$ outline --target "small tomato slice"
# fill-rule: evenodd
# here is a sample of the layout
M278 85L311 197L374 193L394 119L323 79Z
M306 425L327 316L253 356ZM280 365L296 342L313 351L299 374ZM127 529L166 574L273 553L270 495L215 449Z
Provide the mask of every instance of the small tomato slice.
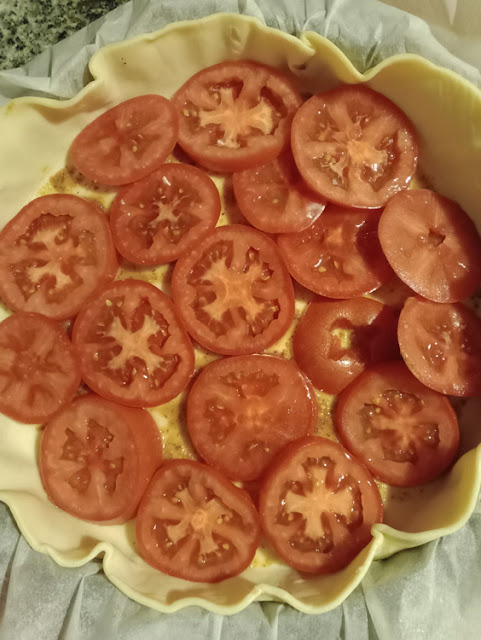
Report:
M390 308L366 297L342 301L317 300L312 302L296 328L293 338L294 358L301 369L317 388L334 395L339 393L370 364L384 360L396 358L399 354L396 331L397 327L397 314Z
M162 443L159 431L153 419L148 412L142 409L124 407L107 401L91 393L77 398L45 425L40 448L40 470L42 482L50 500L63 510L80 519L108 524L124 523L135 515L139 502L152 476L162 461Z
M70 150L70 157L75 167L90 180L106 185L122 185L141 179L160 166L175 147L178 131L178 121L174 106L168 99L158 95L141 95L122 102L99 116L84 128L73 141Z
M407 487L427 483L437 477L451 465L457 452L459 443L459 428L454 410L446 397L426 387L417 380L403 362L384 362L366 369L341 393L335 413L335 425L342 444L354 455L362 461L376 478L390 485Z
M199 455L207 462L234 480L251 481L259 477L279 450L293 440L312 433L317 417L317 403L312 389L305 377L291 361L268 355L248 355L217 360L207 365L196 380L188 396L187 413L187 423L192 442Z
M217 353L228 355L242 355L261 351L276 342L287 330L294 316L294 296L292 282L286 267L274 242L261 232L243 225L231 225L217 228L206 238L178 259L172 278L173 297L182 320L189 334L203 346Z
M406 302L401 312L398 327L398 338L402 357L410 370L418 380L431 389L449 395L467 397L481 395L481 320L470 310L461 303L443 304L432 302L411 296Z
M277 457L267 472L261 488L259 510L263 531L272 546L285 562L299 571L317 574L335 573L349 564L372 539L371 528L375 523L382 522L383 508L379 491L368 469L353 457L340 445L324 438L310 436L296 441L287 446Z
M417 162L418 150L414 128L404 113L393 103L382 95L362 85L345 85L317 95L306 101L295 115L292 125L291 142L293 154L301 175L309 186L326 199L339 204L352 207L375 208L383 206L388 199L401 189L406 188L415 172Z
M148 407L165 403L175 397L185 388L193 373L194 365L193 347L187 334L179 322L172 301L155 286L139 280L125 280L115 282L92 297L79 314L73 327L73 342L79 354L83 381L94 391L107 399L131 406Z
M115 245L120 254L135 264L149 265L159 264L173 261L212 231L220 215L221 203L216 186L207 174L201 170L189 165L177 163L169 163L164 165L143 179L122 188L112 204L110 212L110 224Z
M454 202L430 190L421 189L401 192L395 195L386 205L379 224L379 239L385 255L398 277L417 293L430 300L442 303L459 302L473 294L481 282L481 239L474 224L465 212Z
M257 512L247 492L235 486L217 471L203 464L188 460L172 460L165 463L155 475L147 489L139 507L136 523L136 536L140 554L150 565L164 573L191 581L213 583L238 574L248 567L253 558L261 536Z
M55 321L38 314L17 312L0 323L0 411L18 421L28 423L42 423L51 417L74 397L80 382L80 369L77 357L71 344L65 333Z
M294 233L302 231L310 226L319 218L325 207L325 201L309 189L302 180L293 160L291 152L287 151L268 164L239 172L233 173L233 185L235 197L240 210L250 224L262 231L269 233Z
M12 310L39 313L60 320L68 319L76 315L86 300L96 289L112 280L116 273L118 266L107 217L93 205L78 197L65 194L54 194L36 198L24 207L0 232L0 296Z
M392 271L382 251L377 234L380 212L366 210L348 209L334 205L329 205L319 219L307 229L299 233L279 235L278 244L292 276L295 280L308 289L320 295L333 298L353 298L374 291L392 277Z
M259 63L248 61L236 61L217 64L201 71L189 79L177 92L172 99L179 116L179 144L196 162L211 170L223 172L237 171L269 162L277 156L288 143L292 117L302 101L297 89L288 77L276 69Z

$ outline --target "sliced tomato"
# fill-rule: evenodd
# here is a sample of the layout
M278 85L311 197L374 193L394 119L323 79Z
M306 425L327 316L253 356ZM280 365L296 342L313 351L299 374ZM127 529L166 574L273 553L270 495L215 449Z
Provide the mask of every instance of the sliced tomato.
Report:
M375 477L390 485L407 487L427 483L437 477L451 465L457 452L459 443L459 429L455 412L447 398L421 384L402 362L385 362L370 367L360 374L341 394L336 408L335 423L340 440L347 449L364 463Z
M420 295L432 301L444 303L461 301L475 292L481 281L481 240L474 224L465 212L454 202L430 190L421 189L401 192L395 195L386 205L379 224L379 237L383 251L398 277Z
M261 488L259 510L263 531L270 543L285 562L299 571L317 574L334 573L349 564L372 539L371 528L375 523L382 522L383 508L379 491L368 469L348 453L341 445L323 438L313 436L300 439L289 445L279 454L267 472Z
M0 297L13 310L39 313L60 320L71 318L76 315L86 300L96 289L112 280L116 273L118 265L107 218L99 209L81 198L64 194L55 194L36 198L24 207L0 232Z
M234 480L251 481L259 477L279 450L293 440L312 433L317 419L317 403L312 389L305 377L291 361L268 355L248 355L217 360L206 366L196 380L188 396L187 413L187 423L192 442L198 454L207 462Z
M414 128L404 113L394 104L382 95L362 85L345 85L330 91L313 96L298 110L292 124L291 144L295 160L301 174L308 185L326 199L345 206L369 208L378 208L385 204L390 197L400 190L407 187L416 169L418 150Z
M383 360L394 359L399 356L396 331L398 316L392 309L376 301L366 298L358 298L344 301L317 300L312 302L296 328L293 338L294 358L299 366L317 388L334 395L339 393L369 365Z
M139 280L123 280L106 287L90 299L76 319L73 330L73 342L79 354L83 381L94 391L107 399L131 406L148 407L165 403L175 397L185 388L193 373L194 365L193 347L187 334L179 322L172 301L155 286Z
M175 267L172 279L173 297L184 325L193 338L203 346L217 353L228 355L238 355L259 352L276 342L287 330L294 316L294 296L292 282L284 263L274 242L259 231L242 225L232 225L216 228L211 234L179 259Z
M174 107L169 100L159 95L142 95L127 100L106 111L85 127L74 140L70 148L70 158L75 167L90 180L106 185L122 185L141 179L160 166L175 147L178 131L178 118Z
M287 151L268 164L239 172L233 173L233 185L236 201L243 215L252 225L262 231L269 233L293 233L302 231L312 225L322 213L325 207L325 201L309 189L302 180L293 160L291 152Z
M257 512L247 492L235 486L217 471L203 464L188 460L172 460L165 463L153 478L141 502L136 522L136 536L140 554L150 565L164 573L191 581L213 583L241 573L252 561L261 536Z
M80 369L78 360L70 341L57 323L47 317L36 314L19 312L9 317L0 323L0 412L18 421L28 423L42 423L51 417L63 406L73 398L80 383Z
M223 172L237 171L269 162L275 158L288 143L292 118L302 100L291 79L276 69L259 63L249 61L222 62L201 71L189 79L177 92L172 99L179 116L179 145L198 163L211 170Z
M164 165L143 179L122 188L112 204L110 211L110 224L115 245L120 254L134 263L145 265L159 264L174 261L183 253L212 231L220 215L221 203L217 188L208 175L201 170L189 165L177 163L169 163Z
M115 524L125 522L134 516L141 498L152 476L162 462L162 441L158 428L149 413L143 409L123 407L88 393L77 398L45 425L40 448L40 471L43 484L50 500L59 507L77 518L108 524Z
M401 312L398 327L398 338L402 356L407 366L418 380L431 389L453 396L472 396L481 395L481 320L470 310L461 303L441 304L432 302L411 296L406 302Z
M374 291L391 278L393 273L382 251L377 234L380 212L376 211L349 209L330 204L319 219L309 228L299 233L279 235L278 244L294 279L308 289L320 295L333 298L352 298Z

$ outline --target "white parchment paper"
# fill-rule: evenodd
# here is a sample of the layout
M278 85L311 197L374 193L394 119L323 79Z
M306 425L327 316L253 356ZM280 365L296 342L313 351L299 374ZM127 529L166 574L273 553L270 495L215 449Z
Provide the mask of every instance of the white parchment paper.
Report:
M310 616L276 603L255 603L235 616L219 616L194 607L172 614L161 614L131 601L108 582L96 561L75 569L59 567L48 557L33 551L20 535L6 507L0 504L0 640L38 640L58 638L65 640L138 640L184 638L188 640L276 640L280 639L367 640L477 640L481 637L481 502L475 512L461 531L422 547L397 554L388 560L375 562L363 582L340 607L324 615ZM453 70L481 87L481 3L477 0L345 0L132 0L64 41L48 49L22 68L0 73L0 104L20 95L39 95L65 99L78 93L88 78L86 68L89 58L101 46L162 27L173 21L197 18L224 10L254 16L270 26L296 34L306 30L317 31L338 45L362 72L392 54L416 53ZM404 7L418 16L398 10Z

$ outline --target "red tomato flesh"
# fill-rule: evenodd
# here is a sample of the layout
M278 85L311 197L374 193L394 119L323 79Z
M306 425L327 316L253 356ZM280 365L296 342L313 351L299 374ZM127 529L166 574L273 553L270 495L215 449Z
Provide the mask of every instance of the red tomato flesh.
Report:
M55 194L36 198L24 207L0 232L0 297L13 310L39 313L60 320L68 319L76 315L88 297L97 289L113 279L118 268L116 256L107 218L97 207L78 197L64 194Z
M285 562L299 571L317 574L333 573L347 566L372 539L371 528L375 523L382 522L383 514L382 500L377 487L368 469L349 454L341 445L326 439L314 436L300 439L287 446L276 458L267 473L261 488L259 510L263 531L270 543Z
M339 399L335 416L336 429L343 445L354 455L364 463L375 477L390 485L407 487L427 483L441 474L451 465L457 452L459 443L459 428L454 410L446 397L426 387L417 380L402 362L385 362L366 369L344 390Z
M199 455L208 463L234 480L251 481L259 477L279 450L288 443L300 437L311 434L317 419L317 403L312 389L305 377L291 361L269 355L248 355L217 360L206 366L196 380L188 396L187 413L187 423L192 442Z
M179 145L199 164L214 171L227 172L237 171L270 162L285 148L288 142L292 117L302 101L292 81L285 75L276 69L259 63L246 61L220 63L201 71L189 79L177 92L172 99L179 116Z
M136 521L136 534L140 555L154 568L173 576L191 581L213 583L241 573L252 561L261 536L257 512L248 494L235 486L217 471L203 464L187 460L173 460L164 464L153 478L142 499Z
M135 515L139 502L152 476L162 461L162 443L159 431L152 417L143 409L123 407L88 393L77 398L45 425L40 448L40 471L43 484L50 500L66 512L80 519L108 524L124 523Z
M70 157L75 167L90 180L106 185L122 185L141 179L160 166L175 147L178 131L178 119L172 103L167 99L158 95L141 95L122 102L99 116L82 130L73 141L70 150Z
M79 354L83 379L90 388L103 397L121 404L140 407L149 407L165 403L175 397L185 388L193 373L194 365L193 347L187 334L179 322L172 301L155 286L139 280L124 280L115 282L92 297L76 319L73 330L73 342Z
M407 187L416 169L418 150L415 131L405 114L394 104L382 95L362 85L345 85L309 98L297 112L292 123L291 144L296 163L303 178L310 187L326 199L344 206L370 208L381 207L398 191Z

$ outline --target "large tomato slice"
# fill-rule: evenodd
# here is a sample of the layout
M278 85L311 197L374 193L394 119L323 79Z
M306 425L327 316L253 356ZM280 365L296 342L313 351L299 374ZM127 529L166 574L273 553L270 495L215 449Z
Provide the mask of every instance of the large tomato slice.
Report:
M151 481L140 504L136 522L136 535L140 554L153 567L167 574L195 582L217 582L242 572L252 561L261 536L257 512L248 494L235 486L217 471L203 464L187 460L173 460L164 464Z
M46 424L42 437L40 452L40 471L43 484L49 498L55 504L68 513L82 519L110 524L125 522L134 516L141 498L149 481L162 460L162 443L159 431L153 419L148 412L142 409L124 407L107 401L91 393L77 398Z
M286 151L277 158L268 164L239 172L233 173L233 185L236 201L242 213L253 226L267 233L293 233L301 231L312 225L322 213L325 207L325 201L305 186L295 165L290 151Z
M379 224L379 237L382 248L393 269L400 278L419 295L436 302L458 302L473 294L481 282L481 240L474 224L465 212L454 202L434 192L427 190L411 190L397 193L386 205Z
M79 354L83 380L99 395L122 404L141 407L154 406L167 402L178 395L186 386L193 374L194 364L193 347L187 334L178 321L174 307L170 299L155 286L139 280L124 280L115 282L92 297L77 317L73 330L73 342Z
M368 366L372 363L395 358L399 355L396 332L397 326L397 314L390 308L376 301L364 298L342 301L317 300L312 302L296 328L293 339L294 358L299 366L317 388L335 395L341 391Z
M110 211L110 223L115 246L122 255L133 263L147 265L158 264L173 261L204 237L214 228L220 214L221 206L219 194L215 185L206 173L192 166L178 163L169 163L164 165L143 179L122 188L112 204Z
M272 67L249 61L220 63L201 71L189 79L177 92L172 99L179 116L179 145L197 162L209 169L222 172L236 171L269 162L277 156L288 143L292 117L302 101L292 81L282 73Z
M80 382L80 369L76 355L70 341L57 323L42 315L19 312L5 319L0 325L0 411L5 414L19 421L29 423L42 423L54 415L57 411L74 397Z
M185 326L193 338L205 347L217 353L228 355L238 355L262 351L281 337L290 325L294 315L294 297L292 283L284 263L274 242L259 231L242 225L231 225L216 228L210 235L178 260L172 278L173 297Z
M0 296L11 309L40 313L61 320L75 316L87 298L99 287L113 279L118 267L114 248L107 219L95 206L78 197L64 194L55 194L37 198L25 206L0 232Z
M436 303L413 297L407 300L401 312L398 328L398 337L401 353L406 364L417 379L432 389L449 395L460 396L472 396L481 395L481 320L471 311L461 303L444 304Z
M267 472L261 488L259 510L263 530L270 543L287 564L300 571L318 574L332 573L345 567L371 540L371 527L383 519L383 508L379 491L368 469L354 458L341 445L326 439L312 436L300 439L286 447L277 457Z
M402 362L385 362L366 369L341 393L336 410L335 423L341 441L348 450L362 461L376 478L394 486L410 486L427 483L442 473L452 462L457 452L459 441L459 428L454 410L446 397L426 387L417 380Z
M291 145L296 163L304 179L311 188L329 200L346 206L370 208L380 207L399 190L406 188L415 172L418 151L415 132L411 123L402 111L384 96L362 85L345 85L310 98L298 111L292 123Z
M217 360L207 365L195 382L188 396L187 413L187 424L194 447L204 460L234 480L249 481L258 478L278 451L290 441L312 433L317 417L317 403L312 389L304 376L291 361L269 355L249 355Z
M310 290L320 295L333 298L353 298L373 291L392 278L392 271L382 251L377 234L380 212L374 211L342 208L335 205L328 205L321 217L309 228L299 233L279 235L278 243L291 274L295 280Z
M168 99L158 95L143 95L125 101L103 113L83 129L74 140L70 149L70 157L75 167L90 180L107 185L121 185L141 179L160 166L174 148L177 140L178 121L174 106Z

